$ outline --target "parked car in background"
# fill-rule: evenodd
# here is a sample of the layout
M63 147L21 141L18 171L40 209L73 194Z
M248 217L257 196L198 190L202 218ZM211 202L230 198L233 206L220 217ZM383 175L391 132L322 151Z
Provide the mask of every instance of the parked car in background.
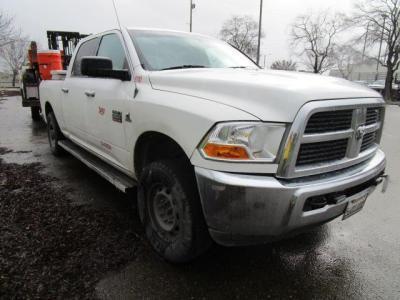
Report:
M368 87L378 92L382 95L384 94L385 84L385 80L378 80L368 85ZM394 90L394 95L398 95L399 89L399 84L397 83L393 83L392 86L393 92Z
M385 86L385 80L378 80L368 85L368 87L380 93L380 94L384 94L383 93Z
M364 86L368 86L370 84L366 81L358 80L357 81L353 81L353 82Z
M250 245L268 242L332 220L340 216L348 218L362 209L367 198L385 178L385 156L379 147L383 127L385 106L382 97L374 91L342 79L303 73L263 70L247 57L226 43L203 35L165 30L129 29L108 31L82 39L73 56L65 77L42 81L40 85L41 106L46 118L50 148L56 156L66 150L125 192L138 185L138 211L147 236L154 249L168 261L181 262L192 260L207 250L213 241L224 246Z

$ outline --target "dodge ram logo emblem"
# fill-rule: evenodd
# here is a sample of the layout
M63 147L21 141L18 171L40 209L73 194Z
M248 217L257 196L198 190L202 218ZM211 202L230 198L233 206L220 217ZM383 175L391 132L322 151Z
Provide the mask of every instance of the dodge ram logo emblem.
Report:
M365 126L361 126L357 128L355 135L356 139L359 140L363 138L365 134Z

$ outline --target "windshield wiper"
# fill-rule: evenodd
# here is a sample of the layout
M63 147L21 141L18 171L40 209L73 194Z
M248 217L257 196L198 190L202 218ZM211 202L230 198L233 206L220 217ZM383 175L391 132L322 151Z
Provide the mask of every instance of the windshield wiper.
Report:
M170 70L179 69L196 68L206 68L206 66L200 65L182 65L178 66L175 66L162 69L160 70Z

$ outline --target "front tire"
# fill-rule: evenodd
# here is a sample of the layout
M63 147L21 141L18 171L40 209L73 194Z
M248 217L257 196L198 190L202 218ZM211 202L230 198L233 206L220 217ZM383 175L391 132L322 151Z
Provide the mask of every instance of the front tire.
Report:
M58 156L62 155L64 153L63 149L59 146L58 142L63 139L63 136L60 130L55 116L53 112L49 112L47 116L47 127L48 137L50 149L53 155Z
M193 172L189 163L181 160L165 160L154 162L145 167L140 178L139 195L139 209L147 237L156 252L168 261L175 263L182 263L190 261L204 253L212 244L204 218L197 189L195 178Z
M39 121L41 120L40 111L40 107L31 107L31 116L33 121Z

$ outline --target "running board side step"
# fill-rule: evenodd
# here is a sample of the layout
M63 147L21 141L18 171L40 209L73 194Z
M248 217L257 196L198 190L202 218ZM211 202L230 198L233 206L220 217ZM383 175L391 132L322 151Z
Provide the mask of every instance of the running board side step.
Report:
M62 140L58 141L58 145L83 163L88 167L113 184L116 188L125 193L137 185L136 181L105 162L69 140Z

